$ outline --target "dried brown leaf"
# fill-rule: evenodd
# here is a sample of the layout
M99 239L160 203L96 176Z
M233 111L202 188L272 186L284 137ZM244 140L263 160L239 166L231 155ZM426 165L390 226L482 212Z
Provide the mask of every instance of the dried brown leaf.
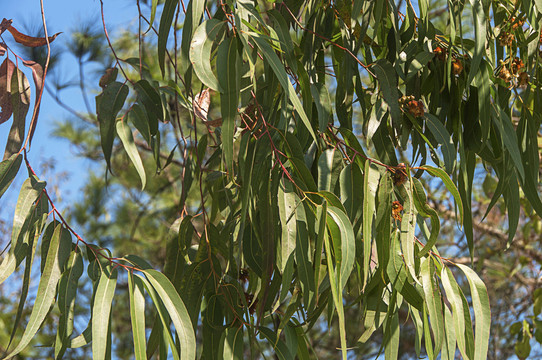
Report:
M11 26L12 22L12 20L9 20L4 18L0 24L0 35Z
M198 93L194 98L193 106L195 115L203 121L207 121L208 115L208 111L210 104L210 96L209 89L207 88Z
M43 46L47 44L47 39L44 37L35 37L29 36L19 32L17 29L10 24L6 29L11 33L15 41L25 46L32 47L36 47ZM62 33L57 33L47 38L49 39L49 43L55 40L55 38Z
M14 63L10 59L6 58L0 66L0 124L5 122L12 116L13 110L11 99L11 81L13 73L16 67Z
M4 154L4 160L19 152L22 146L25 134L26 116L29 108L31 93L29 82L25 75L18 67L14 72L11 82L11 100L13 112L13 122L9 134Z
M41 95L43 86L43 76L44 74L42 66L34 61L24 60L23 64L31 69L33 74L33 78L36 90L34 109L30 125L29 132L29 142L31 143L37 123L38 118L41 99Z
M4 43L0 42L0 56L4 56L6 51L7 51L7 45Z

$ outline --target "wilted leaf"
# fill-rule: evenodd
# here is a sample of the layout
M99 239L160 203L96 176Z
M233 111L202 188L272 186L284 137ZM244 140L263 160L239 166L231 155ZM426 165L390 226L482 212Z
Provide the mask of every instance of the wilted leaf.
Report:
M13 112L11 98L11 81L13 73L15 70L15 65L10 59L6 58L0 66L0 124L6 122L11 116Z
M210 104L210 97L209 88L206 88L199 93L194 97L193 104L193 109L196 116L203 121L207 121L208 112Z
M24 60L23 64L28 67L32 70L34 83L36 92L35 95L35 100L33 112L28 133L29 133L29 144L31 144L34 133L37 125L37 121L40 109L41 97L43 89L43 78L44 74L42 66L38 62Z
M15 41L25 46L32 47L36 47L43 46L55 40L58 35L62 33L59 32L47 38L43 37L34 37L26 35L21 33L14 27L10 24L6 29L11 33ZM3 22L7 20L3 19Z

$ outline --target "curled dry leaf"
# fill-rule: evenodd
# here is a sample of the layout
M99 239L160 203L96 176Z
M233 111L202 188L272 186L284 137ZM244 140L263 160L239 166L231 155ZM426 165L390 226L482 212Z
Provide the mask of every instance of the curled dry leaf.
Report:
M104 88L109 84L115 81L117 77L118 73L118 69L116 68L108 68L105 72L105 74L100 78L99 83L100 88Z
M0 67L0 124L5 122L12 116L13 110L11 99L11 82L12 76L16 67L14 63L10 59L6 58Z
M4 18L0 24L0 35L11 26L12 22L12 20L9 20Z
M204 121L207 121L208 114L208 110L210 105L210 97L209 88L203 90L194 97L193 106L194 112L197 117Z
M19 32L16 28L11 25L11 20L3 19L0 29L4 30L8 30L12 35L15 41L25 46L32 47L36 47L43 46L47 44L47 39L44 37L35 37L29 36ZM49 43L55 40L55 38L61 33L56 33L48 38Z
M1 43L0 41L0 56L4 56L7 49L7 45L5 43Z
M29 132L29 142L31 143L37 123L38 118L41 99L42 90L43 86L43 76L44 74L42 66L34 61L24 60L23 64L28 67L32 69L33 78L36 90L34 109L30 125Z

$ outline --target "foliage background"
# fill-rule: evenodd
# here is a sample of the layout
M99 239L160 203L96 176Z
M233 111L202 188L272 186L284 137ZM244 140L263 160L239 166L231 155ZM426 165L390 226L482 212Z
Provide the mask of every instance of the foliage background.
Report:
M540 221L530 208L527 200L522 199L522 209L517 237L508 250L507 225L497 226L493 224L505 224L507 203L500 200L484 222L480 222L497 187L494 176L480 165L477 169L473 209L473 241L476 247L474 266L488 287L492 306L493 325L489 356L493 358L505 358L517 351L516 342L524 347L530 341L535 342L537 321L532 306L536 299L533 294L539 285L540 258L539 247ZM103 168L90 178L84 191L85 197L67 212L67 220L76 226L87 242L110 248L117 254L131 253L142 254L159 268L167 258L167 229L179 215L177 199L182 187L176 184L181 168L174 162L158 177L147 183L145 192L140 192L140 179L118 146L112 154L112 167L115 171L115 177L108 177L106 186ZM453 204L449 202L449 194L439 181L427 182L430 206L438 211L442 221L439 249L442 255L450 257L457 263L470 264L470 255L461 231L453 224L456 216ZM57 125L56 134L70 140L82 156L103 165L100 143L92 108L88 112L83 105L74 118ZM308 336L318 357L337 356L336 348L340 346L337 325L323 318L314 326ZM82 28L81 33L95 35L90 37L91 41L79 47L77 34L72 34L70 50L86 62L96 64L104 69L111 65L110 54L95 54L93 49L105 49L104 39L94 27ZM120 357L129 357L133 350L131 335L128 331L129 317L113 319L114 353ZM116 33L114 39L115 48L122 59L137 54L137 38L131 29L124 33ZM377 333L374 341L366 345L360 344L354 352L356 357L373 357L378 350L383 335ZM114 306L118 313L128 316L128 309L121 310L128 302L122 289L127 287L127 278L119 274L118 293ZM79 312L84 313L88 308L91 295L90 289L82 288L78 302ZM403 341L414 336L402 335L401 354L408 358L415 353L415 342ZM354 343L361 334L359 323L347 322L348 343ZM151 79L160 80L159 68L154 53L149 52L148 62ZM101 75L85 74L86 96L99 89L95 85ZM146 168L151 168L153 160L142 143L139 149ZM346 309L346 318L359 317L359 309L354 305ZM13 317L16 305L7 300L5 315ZM169 151L176 141L164 134L164 142ZM198 193L189 195L186 203L198 204ZM211 108L210 117L219 117L218 105ZM406 322L402 331L412 334L416 331ZM86 319L80 319L77 330L82 331L86 325ZM44 328L43 334L54 333L54 325ZM259 351L264 355L270 351L264 343ZM213 104L219 103L216 92L211 99ZM399 318L407 320L408 314L399 312ZM194 226L201 233L201 226L196 220ZM508 326L519 321L520 326ZM36 343L46 342L37 338ZM447 24L444 16L441 24ZM469 286L460 281L460 286Z

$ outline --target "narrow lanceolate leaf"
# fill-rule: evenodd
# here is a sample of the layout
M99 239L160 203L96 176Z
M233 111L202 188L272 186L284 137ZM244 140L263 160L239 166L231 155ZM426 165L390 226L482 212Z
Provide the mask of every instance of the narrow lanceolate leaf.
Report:
M427 204L426 200L427 200L425 192L423 187L420 181L416 178L412 178L413 184L412 192L414 203L419 214L425 217L430 217L431 221L431 230L429 240L428 238L427 243L422 250L418 253L418 257L422 257L426 255L436 243L438 235L440 231L440 221L437 212Z
M78 247L76 251L72 251L66 264L66 268L60 280L58 288L58 306L60 315L55 345L55 359L63 358L62 357L69 344L69 338L73 331L73 326L75 302L78 281L83 272L83 262L81 252Z
M271 46L263 37L253 34L252 37L262 52L263 55L268 62L284 90L287 94L288 99L292 104L300 117L303 123L311 135L314 141L318 143L317 137L309 119L306 114L293 86L290 82L288 75L283 65Z
M190 360L196 358L196 342L192 324L188 313L185 306L176 290L164 274L152 269L148 269L143 272L152 286L160 298L170 317L177 332L180 343L181 355L181 360Z
M328 213L340 230L340 242L341 256L340 269L338 274L340 279L339 286L339 291L343 290L353 269L355 258L356 249L355 248L355 241L354 234L351 223L345 213L341 209L331 206L327 208Z
M376 206L375 204L376 194L380 177L380 174L377 168L370 161L366 161L364 172L364 183L363 220L363 287L366 287L369 277L369 271L371 258L372 236L372 227Z
M233 160L233 146L235 130L235 118L236 120L240 91L240 84L237 71L237 39L228 37L219 45L217 56L218 83L222 90L220 96L221 102L222 126L222 140L225 163L229 174L233 177L233 171L234 167Z
M337 149L328 149L323 152L320 156L318 160L318 186L319 190L328 191L333 192L336 182L339 177L342 166L342 156L341 152Z
M380 86L384 100L388 105L390 109L390 112L394 129L398 129L401 119L401 112L398 101L399 97L397 89L397 78L395 69L389 61L385 59L379 59L372 67L374 70Z
M92 311L92 347L93 359L103 360L110 357L111 350L110 329L112 302L117 282L117 269L112 269L109 267L103 267L96 290Z
M146 183L146 176L145 169L138 151L133 139L132 131L126 121L122 120L116 122L116 130L119 137L120 138L125 150L133 164L140 177L142 185L141 189L144 190Z
M431 328L433 335L434 344L434 349L433 353L436 354L440 353L443 341L445 341L444 327L444 322L441 296L439 287L435 280L435 268L433 264L433 259L430 257L421 259L421 266L420 273L425 297L425 301L430 319Z
M441 273L442 284L452 308L452 316L454 325L454 329L458 347L464 359L473 359L474 353L474 337L472 329L472 323L470 317L470 312L468 304L459 286L455 280L451 271L447 267L443 267Z
M440 146L443 155L445 168L447 173L451 174L454 168L457 156L457 152L454 146L451 136L444 125L440 121L437 117L429 113L425 115L426 120L426 124Z
M259 329L261 334L265 337L269 344L273 347L273 351L277 356L281 360L295 360L295 355L291 353L286 345L283 340L278 337L277 334L270 329L265 327L260 327Z
M332 255L332 244L330 244L329 236L325 232L324 237L324 246L328 268L328 274L335 310L338 316L341 347L343 360L347 360L346 328L345 321L342 291L339 289L340 285L340 280L338 272L338 266L334 266L333 256ZM327 227L330 227L329 223ZM332 311L331 305L329 305Z
M151 85L147 80L141 80L134 84L134 88L137 94L139 100L143 105L146 111L150 135L154 136L158 134L158 122L164 120L164 114L161 97L156 88Z
M404 186L406 197L403 204L404 210L401 222L401 233L400 238L401 246L407 269L414 280L418 282L415 266L414 256L416 243L415 237L416 221L416 209L414 204L413 195L412 179L410 178L408 182Z
M486 359L488 350L491 320L490 307L488 294L485 286L477 274L470 268L461 264L456 265L463 271L467 278L470 287L472 303L475 317L475 342L474 359L479 360Z
M281 179L281 184L279 185L278 196L279 216L282 230L281 239L281 263L278 269L283 273L288 260L295 249L296 243L297 226L295 213L298 205L300 205L300 200L293 190L292 184L287 180Z
M200 24L195 31L190 46L190 51L189 56L195 72L201 82L213 90L223 92L224 90L214 74L211 65L211 51L214 43L220 31L223 29L225 22L215 19L209 19ZM220 62L220 57L216 59ZM233 60L235 63L235 58Z
M163 8L159 26L158 37L158 44L157 48L158 52L158 59L160 68L163 76L165 75L165 56L167 45L167 43L176 8L180 0L166 0Z
M236 328L229 328L224 332L222 341L220 345L219 356L222 355L222 360L243 360L244 358L243 326Z
M452 194L455 200L457 207L459 211L459 223L462 224L463 222L463 203L457 188L451 179L448 175L444 170L427 165L425 165L420 167L420 168L429 172L432 176L436 176L440 178L443 182L448 191Z
M128 274L128 279L130 303L130 312L134 345L134 352L136 360L142 360L146 359L145 317L145 306L144 287L140 278L134 277L132 273Z
M2 196L9 187L17 174L19 169L22 162L22 154L16 154L5 160L0 163L0 199Z
M16 269L27 254L28 250L28 236L27 232L31 230L30 225L32 218L33 204L39 197L45 187L46 183L38 180L34 177L28 179L24 182L20 191L19 196L15 210L11 239L11 246L8 253L3 259L0 265L0 284L2 284Z
M483 7L482 0L470 0L474 21L475 43L475 47L473 57L470 64L470 70L467 82L465 86L468 87L473 79L478 73L479 68L485 51L486 41L486 18Z
M122 108L129 92L129 90L127 86L119 82L114 82L107 86L100 95L96 96L96 108L100 129L101 144L103 153L108 166L108 169L111 170L111 165L110 161L115 135L115 121L118 113Z
M60 279L62 269L70 253L72 244L70 233L59 224L56 228L48 250L45 267L37 289L35 302L26 327L19 343L4 359L9 359L15 356L25 349L40 328L48 313L54 301L58 282Z

